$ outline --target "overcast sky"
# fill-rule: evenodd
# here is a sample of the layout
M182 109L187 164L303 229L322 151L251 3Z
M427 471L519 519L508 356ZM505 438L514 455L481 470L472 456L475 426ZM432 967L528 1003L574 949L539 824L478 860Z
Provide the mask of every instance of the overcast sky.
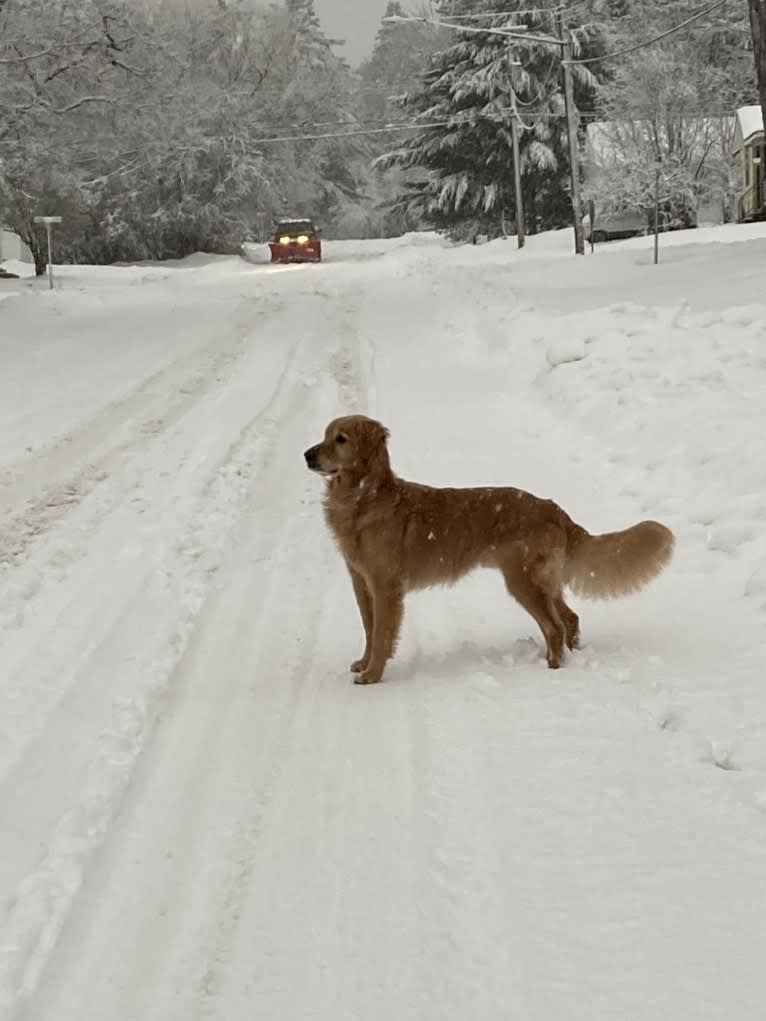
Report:
M356 65L370 53L378 26L386 6L386 0L315 0L315 8L328 35L346 40L346 45L339 50L352 65Z

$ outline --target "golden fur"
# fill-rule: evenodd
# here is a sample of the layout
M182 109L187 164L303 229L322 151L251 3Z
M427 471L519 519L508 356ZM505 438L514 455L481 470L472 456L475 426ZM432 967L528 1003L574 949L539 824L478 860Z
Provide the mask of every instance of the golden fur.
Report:
M610 598L637 590L658 574L670 561L674 541L671 531L657 522L645 521L622 531L593 536L575 522L555 503L514 488L435 488L402 480L391 471L386 443L389 433L380 423L359 414L336 419L327 426L324 440L304 453L308 467L328 478L324 506L326 520L349 570L366 637L364 653L351 667L359 684L380 682L387 660L394 654L402 621L404 595L413 589L452 584L477 566L500 569L509 592L535 619L546 641L548 666L560 667L565 645L572 650L579 642L579 619L562 598L563 585L588 598Z

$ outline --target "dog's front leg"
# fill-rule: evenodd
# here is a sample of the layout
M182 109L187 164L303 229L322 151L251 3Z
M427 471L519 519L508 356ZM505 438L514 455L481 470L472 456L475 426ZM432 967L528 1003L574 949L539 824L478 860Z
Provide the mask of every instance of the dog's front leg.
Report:
M373 605L373 621L370 657L367 665L355 679L355 683L362 684L376 683L381 680L387 660L393 655L398 639L403 613L403 593L399 584L388 582L382 584L373 582L371 586Z
M354 673L361 673L367 668L370 658L371 652L373 625L373 601L363 577L349 565L347 564L351 578L354 592L363 624L365 635L365 646L363 656L351 664L350 670Z

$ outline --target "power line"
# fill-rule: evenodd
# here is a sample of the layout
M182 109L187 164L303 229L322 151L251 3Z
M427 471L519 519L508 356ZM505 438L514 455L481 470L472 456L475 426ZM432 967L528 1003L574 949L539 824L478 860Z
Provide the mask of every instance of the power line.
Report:
M492 12L460 14L450 14L449 17L451 21L466 20L486 20L501 17L517 17L525 15L529 16L544 15L566 12L574 8L564 5L559 7L549 8L541 7L517 10L501 10Z
M455 30L462 33L485 35L490 34L512 39L549 44L561 45L561 40L551 37L532 35L526 31L527 26L523 25L515 26L511 28L477 27L425 17L407 17L395 15L382 19L387 23L424 23Z
M729 0L717 0L717 2L673 27L650 39L605 55L569 61L570 64L582 65L607 61L635 52L653 45L674 34L696 21L724 6Z
M531 35L525 31L526 26L515 26L511 28L479 27L457 24L453 21L443 21L436 18L395 16L383 19L389 22L417 22L426 23L464 33L479 34L491 34L519 40L561 46L562 40L554 37ZM585 65L598 62L603 62L647 48L682 30L702 18L724 6L729 0L718 0L713 4L669 29L652 38L608 54L574 60L562 61L571 65Z
M414 122L407 124L394 124L376 128L356 129L344 132L333 132L297 135L264 137L249 140L252 145L285 142L310 141L356 137L391 133L404 130L426 130L430 128L460 126L471 123L469 118L459 119L451 118L446 120L427 122Z
M536 125L529 125L523 122L517 110L512 107L495 111L497 118L479 114L475 117L454 117L440 120L390 124L374 128L360 128L347 131L298 134L262 137L248 140L251 145L337 139L395 133L401 131L425 131L433 128L474 126L481 122L491 121L500 125L505 124L504 115L508 118L513 118L527 130L532 130ZM526 110L527 114L540 120L566 120L566 113L542 108L535 110ZM577 110L578 115L582 120L595 121L604 120L603 110ZM689 116L705 116L708 111L701 111L697 114L689 114ZM512 102L516 99L514 94Z
M270 143L281 143L335 139L395 133L401 131L424 131L439 127L458 128L466 126L476 126L480 123L490 121L499 125L507 124L502 115L515 119L525 130L530 130L536 125L528 125L523 122L514 106L507 109L499 109L494 112L499 116L479 115L475 117L456 117L425 122L414 122L384 125L374 128L361 128L348 131L330 132L322 132L262 137L248 140L249 145L262 145ZM561 120L566 118L565 112L557 112L544 108L526 111L532 116L536 116L540 120ZM603 121L603 111L595 110L578 110L578 114L581 119L591 121ZM151 143L118 155L120 159L136 156L155 148L156 143ZM97 156L89 156L76 160L79 165L102 158ZM697 113L689 113L689 117L707 117L710 111L701 110ZM123 168L108 175L122 172ZM517 98L514 93L512 101Z

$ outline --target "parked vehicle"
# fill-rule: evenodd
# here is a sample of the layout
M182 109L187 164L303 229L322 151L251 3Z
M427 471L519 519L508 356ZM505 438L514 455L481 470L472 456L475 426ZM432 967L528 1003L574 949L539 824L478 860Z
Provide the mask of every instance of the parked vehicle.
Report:
M269 244L271 255L271 262L289 263L294 262L320 262L322 258L322 248L319 230L311 219L303 218L299 219L283 219L278 222L272 239Z
M600 214L596 213L592 230L589 214L582 219L586 237L589 242L598 243L637 236L647 231L647 219L645 214L637 210L626 210L622 211Z
M654 214L652 209L648 213L637 210L623 210L618 212L595 213L595 222L591 231L590 215L586 214L583 218L584 233L587 240L594 243L630 238L635 236L654 233ZM664 232L691 229L696 228L697 224L690 217L670 216L665 209L660 209L659 231Z

